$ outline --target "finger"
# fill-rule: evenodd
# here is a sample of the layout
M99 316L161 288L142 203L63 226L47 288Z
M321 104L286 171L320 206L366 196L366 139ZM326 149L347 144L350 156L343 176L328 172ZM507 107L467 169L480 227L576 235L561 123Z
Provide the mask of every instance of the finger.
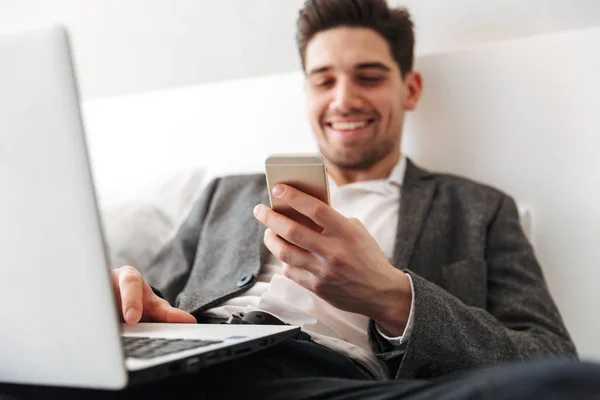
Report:
M125 322L130 323L138 323L142 316L143 306L142 300L143 298L143 279L140 273L135 268L128 266L119 269L119 276L118 281L122 312Z
M143 318L148 321L174 323L197 323L196 318L190 314L184 311L171 306L168 301L155 294L153 290L147 282L144 282L144 313Z
M121 296L119 288L119 274L118 270L114 269L110 271L111 277L111 282L113 287L113 291L117 302L117 306L120 308L122 307ZM122 311L119 319L124 320L124 316Z
M308 271L291 265L286 264L284 267L284 276L295 282L306 289L312 292L315 292L315 290L317 279L315 276Z
M293 245L287 242L277 235L269 228L265 231L264 242L265 246L270 250L272 254L285 264L290 264L305 269L309 271L313 271L318 263L318 261L315 255L303 249Z
M278 184L273 189L273 195L281 201L287 204L302 214L306 216L328 231L334 233L343 232L347 223L346 218L328 205L320 200L290 186L282 184ZM280 192L276 191L281 188Z
M173 307L172 306L165 316L165 321L169 323L197 323L196 318L192 315L180 309Z
M285 216L274 211L268 207L260 204L254 209L254 214L257 219L273 231L277 235L291 243L301 248L321 255L328 240L328 238L309 228Z
M356 227L357 227L363 230L363 231L367 231L367 230L363 223L357 218L349 218L350 223Z
M148 306L145 313L145 317L155 322L178 323L196 323L197 321L195 317L188 313L180 309L178 309L170 305L166 300L162 299L155 295L155 297Z

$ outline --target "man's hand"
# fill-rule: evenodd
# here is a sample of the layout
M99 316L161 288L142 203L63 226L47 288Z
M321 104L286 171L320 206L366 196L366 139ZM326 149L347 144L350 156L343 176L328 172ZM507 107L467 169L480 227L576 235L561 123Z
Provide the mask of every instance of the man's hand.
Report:
M135 323L143 321L178 323L196 323L196 319L190 314L182 310L173 307L165 300L156 295L137 269L130 266L125 266L111 271L111 276L118 303L122 312L122 319L128 323Z
M383 252L361 222L356 219L348 219L321 201L287 185L278 185L273 188L273 195L312 220L324 229L321 234L276 212L264 205L257 205L254 211L255 217L268 228L265 232L264 241L266 246L284 265L284 275L317 295L339 309L364 315L378 322L379 326L392 336L401 336L407 323L411 305L412 292L409 279L406 274L390 264Z

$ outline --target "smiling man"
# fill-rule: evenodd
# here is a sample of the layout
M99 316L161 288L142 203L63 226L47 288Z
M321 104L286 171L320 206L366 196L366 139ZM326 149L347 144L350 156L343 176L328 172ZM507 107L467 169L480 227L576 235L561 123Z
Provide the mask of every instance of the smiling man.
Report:
M407 10L390 8L384 0L308 0L299 15L297 42L306 80L308 118L329 172L334 208L288 186L275 186L273 194L326 229L319 234L269 209L265 175L228 176L211 181L174 238L160 252L154 262L140 271L128 265L112 272L125 322L249 322L243 317L255 311L266 312L283 322L301 326L305 335L268 350L206 370L199 375L172 380L135 390L146 393L172 395L181 389L212 393L219 398L364 398L443 399L470 398L478 393L490 399L544 398L551 389L555 399L590 398L598 394L598 366L577 362L575 348L550 295L532 248L521 229L514 201L499 190L458 177L422 170L401 153L401 140L405 113L416 108L422 89L422 77L413 68L413 25Z

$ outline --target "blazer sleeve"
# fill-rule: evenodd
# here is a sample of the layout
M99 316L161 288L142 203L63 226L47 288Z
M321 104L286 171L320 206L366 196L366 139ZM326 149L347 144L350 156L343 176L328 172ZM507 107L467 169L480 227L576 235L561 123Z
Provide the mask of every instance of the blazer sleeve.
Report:
M562 357L577 358L576 350L549 291L531 245L521 229L516 205L512 198L504 195L489 226L486 240L487 284L487 309L469 306L439 286L408 270L414 284L414 326L409 342L394 347L375 333L374 322L370 321L369 338L372 349L376 356L386 363L392 376L396 378L426 378L485 365L547 357Z
M175 234L159 251L151 263L141 272L156 294L164 298L172 305L176 305L176 298L183 289L187 281L194 263L198 244L201 239L202 228L205 218L209 211L214 195L219 183L219 178L215 178L209 183L193 206L191 210L180 226Z

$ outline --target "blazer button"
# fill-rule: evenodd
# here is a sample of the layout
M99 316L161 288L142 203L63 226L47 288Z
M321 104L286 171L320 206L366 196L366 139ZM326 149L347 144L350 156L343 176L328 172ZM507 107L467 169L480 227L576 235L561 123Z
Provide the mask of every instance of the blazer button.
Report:
M238 288L240 288L248 285L254 282L255 278L253 274L249 274L242 277L236 284Z

